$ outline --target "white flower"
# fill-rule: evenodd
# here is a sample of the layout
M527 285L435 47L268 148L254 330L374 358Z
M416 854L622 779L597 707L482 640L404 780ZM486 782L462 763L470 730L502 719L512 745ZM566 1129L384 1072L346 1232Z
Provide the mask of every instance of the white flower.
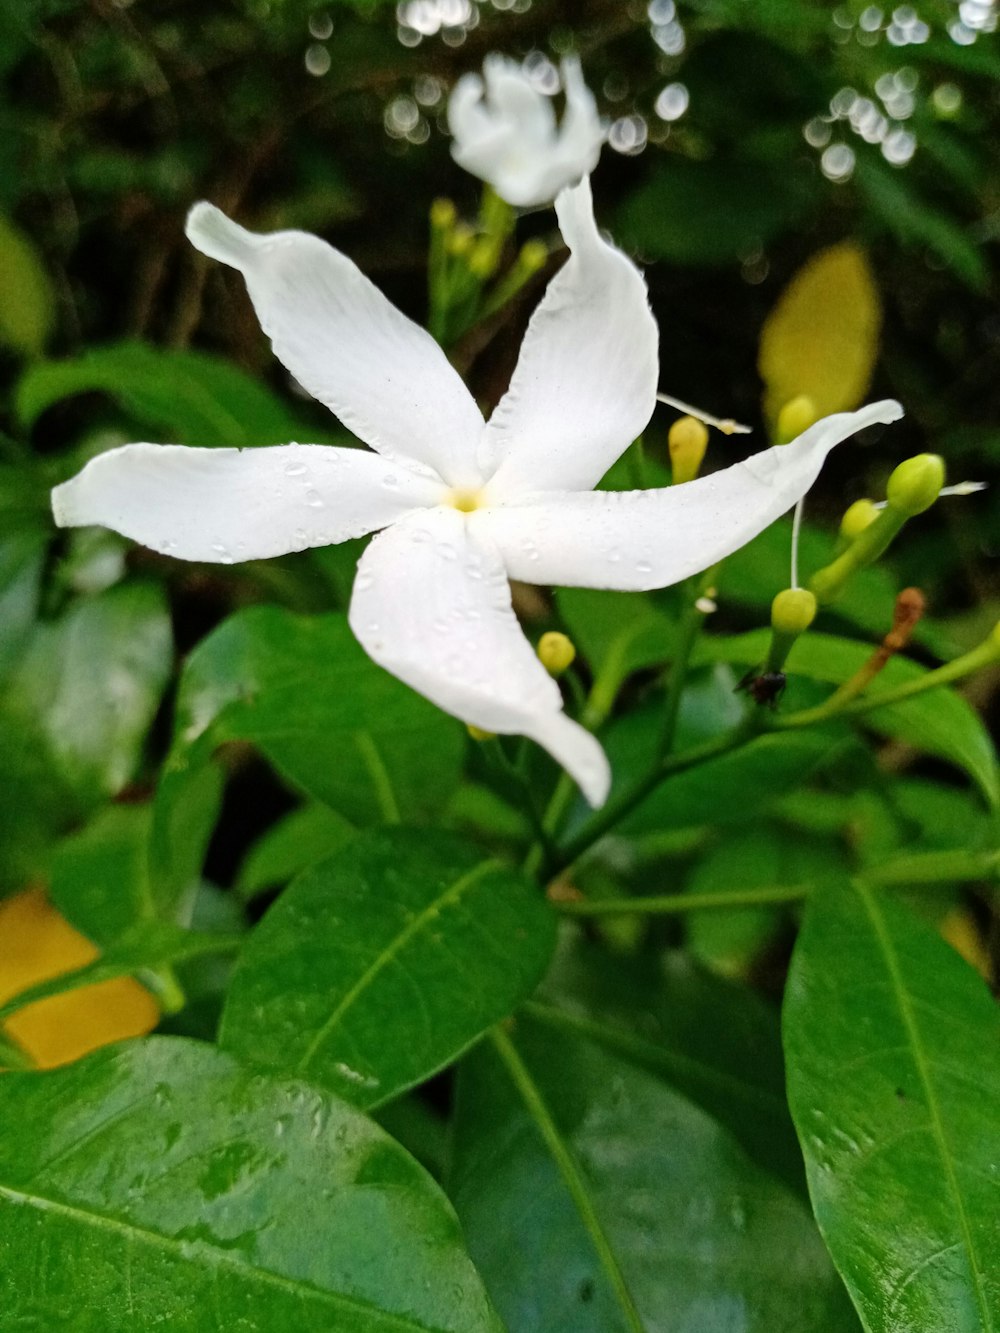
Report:
M456 162L472 174L490 183L499 195L513 206L524 207L550 203L565 186L576 184L596 166L606 131L575 57L562 61L562 77L566 100L562 124L557 128L551 99L537 89L518 62L494 53L484 61L483 77L466 73L453 88L448 107L449 127L454 137L452 153Z
M540 743L574 776L592 805L604 802L611 775L598 740L564 714L559 689L534 654L512 611L508 576L534 583L640 591L668 585L713 564L751 539L805 494L832 445L871 422L896 420L900 406L888 401L819 422L788 446L772 448L716 474L673 488L622 493L591 491L647 422L657 393L657 332L641 275L628 259L598 236L587 180L557 199L557 217L572 256L552 280L530 323L510 386L488 423L438 345L387 301L351 261L316 237L294 231L255 236L204 202L192 210L186 230L198 249L239 269L276 354L299 382L373 450L302 444L236 450L135 443L103 453L52 494L59 525L100 524L178 558L221 563L262 558L378 532L360 560L348 615L354 632L372 659L462 721L492 732L525 734Z

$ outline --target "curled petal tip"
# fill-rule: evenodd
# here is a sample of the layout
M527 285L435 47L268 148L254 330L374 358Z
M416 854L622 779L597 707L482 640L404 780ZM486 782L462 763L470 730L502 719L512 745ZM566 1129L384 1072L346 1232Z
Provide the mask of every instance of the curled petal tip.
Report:
M185 233L193 245L204 254L236 268L241 268L250 260L256 247L258 238L230 219L220 209L205 200L195 204L189 211L185 226Z

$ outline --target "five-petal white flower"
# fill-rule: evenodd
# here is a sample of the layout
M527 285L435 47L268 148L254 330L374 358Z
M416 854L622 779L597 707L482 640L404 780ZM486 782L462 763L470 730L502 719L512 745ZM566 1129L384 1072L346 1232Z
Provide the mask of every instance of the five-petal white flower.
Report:
M640 272L595 227L588 180L557 198L557 216L571 256L551 282L528 327L511 385L487 423L439 346L386 299L347 258L316 237L297 232L251 234L206 202L194 206L187 234L201 251L239 269L274 351L299 382L374 450L302 444L237 450L134 443L103 453L52 494L59 525L100 524L178 558L223 563L267 557L378 532L360 560L349 612L350 625L371 658L447 711L485 730L531 736L567 768L594 806L606 798L611 772L599 741L563 713L560 691L535 656L512 611L508 576L535 583L638 591L669 585L720 560L757 534L805 494L833 445L869 423L895 421L902 410L891 400L819 422L794 441L682 486L648 491L594 492L592 488L646 424L654 406L658 371L657 332Z
M482 77L469 73L458 80L448 102L448 124L453 136L452 155L457 163L472 174L490 183L499 195L513 206L528 207L552 202L564 187L576 184L596 167L606 130L592 94L584 82L577 58L569 57L562 62L562 80L565 93L565 111L558 129L551 99L539 90L518 62L495 53L486 57Z

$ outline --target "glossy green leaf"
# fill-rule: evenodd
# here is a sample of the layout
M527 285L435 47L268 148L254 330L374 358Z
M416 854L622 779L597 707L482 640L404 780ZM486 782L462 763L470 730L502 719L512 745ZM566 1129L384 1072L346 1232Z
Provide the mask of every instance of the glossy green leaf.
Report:
M991 804L1000 804L996 754L985 724L966 699L952 689L944 688L864 714L863 725L889 737L897 738L966 769ZM876 646L825 634L810 632L797 640L787 661L787 671L831 684L839 684L849 679L871 656ZM768 631L758 631L728 638L716 638L702 645L702 656L750 666L762 662L767 653ZM908 658L894 657L874 682L866 697L875 698L879 691L923 677L927 670Z
M0 534L0 680L10 670L27 644L37 615L48 537L46 533L30 529ZM0 524L5 516L0 513Z
M303 420L258 381L227 361L193 350L166 350L132 340L90 350L71 360L43 362L32 366L22 377L17 387L15 404L18 417L29 428L50 406L79 394L98 391L109 394L140 421L158 429L165 441L204 446L247 446L286 443L303 435Z
M477 1049L460 1068L448 1189L459 1213L471 1253L507 1326L519 1333L638 1333L642 1330L739 1328L747 1333L831 1333L857 1326L804 1202L752 1163L724 1129L655 1076L591 1043L520 1018L513 1033Z
M241 867L235 884L236 892L245 900L286 883L300 871L339 850L355 835L355 829L349 822L328 807L317 804L307 804L293 811L267 830L251 848Z
M290 782L355 822L391 821L439 811L458 779L465 744L461 726L374 664L361 649L341 614L301 617L277 608L257 607L233 615L191 653L182 676L177 709L177 755L210 729L214 739L252 741Z
M802 1161L786 1102L778 1011L746 987L712 976L679 949L616 958L573 927L565 926L554 961L530 1007L531 1016L553 1028L599 1043L611 1054L656 1075L721 1122L756 1162L803 1194L805 1189Z
M37 719L55 764L85 806L120 791L136 774L146 736L172 669L173 651L170 619L162 589L149 583L130 583L73 604L60 620L39 626L13 676L6 703L21 715Z
M988 1333L1000 1326L1000 1219L997 1148L1000 1137L1000 1014L981 980L931 928L879 892L845 885L810 899L793 962L784 1009L784 1032L790 1102L805 1156L811 1193L820 1228L870 1333Z
M235 1059L204 1043L154 1037L101 1051L76 1064L47 1074L11 1074L0 1079L0 1247L5 1273L3 1325L75 1332L127 1333L161 1327L176 1333L275 1333L279 1330L349 1330L353 1333L497 1333L500 1327L464 1250L453 1211L424 1171L378 1127L350 1107L308 1085L246 1070Z
M147 865L151 892L158 914L165 917L175 915L197 888L209 842L221 809L225 777L220 767L211 762L213 747L211 734L203 734L192 746L174 747L165 763L155 795Z
M49 890L50 896L63 915L79 930L103 947L137 922L154 915L147 864L151 819L148 805L111 805L100 812L90 824L61 842L53 853Z
M633 671L670 660L676 636L674 622L648 595L570 588L558 590L555 595L558 610L573 641L589 664L592 672L603 671L622 680Z
M376 1105L441 1069L531 992L549 962L554 942L554 916L535 885L501 862L484 860L477 848L446 834L391 829L361 836L334 856L301 874L283 893L256 928L235 971L224 1011L220 1039L229 1050L329 1088L360 1107Z

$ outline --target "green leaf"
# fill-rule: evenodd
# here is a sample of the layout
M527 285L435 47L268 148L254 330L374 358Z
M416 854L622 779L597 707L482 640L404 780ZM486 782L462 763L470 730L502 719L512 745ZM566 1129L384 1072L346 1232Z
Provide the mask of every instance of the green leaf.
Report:
M708 974L678 948L652 956L642 953L617 959L573 928L563 927L555 960L529 1009L534 1019L599 1044L613 1055L653 1073L723 1124L756 1162L804 1195L805 1187L801 1155L785 1099L783 1058L777 1011L748 988Z
M943 688L864 714L862 724L883 735L902 740L966 769L992 806L1000 801L995 749L983 721L963 696L948 688ZM851 678L871 656L876 646L812 631L796 641L787 663L787 671L831 684L839 684ZM757 631L744 635L713 639L702 644L702 655L750 667L765 660L770 632ZM874 699L880 690L921 678L927 669L906 658L895 656L883 670L866 696Z
M136 774L146 736L172 669L173 652L170 619L162 589L152 584L130 583L74 604L60 620L39 626L10 683L6 704L21 716L37 719L57 768L84 805L94 804L103 795L116 795Z
M476 848L441 833L391 830L360 836L338 854L303 873L289 886L257 926L234 973L223 1015L220 1042L240 1055L324 1085L358 1106L375 1106L436 1072L468 1047L488 1027L511 1012L536 985L549 960L554 943L554 916L535 886L517 872L495 861L484 861Z
M251 848L241 866L235 885L236 892L243 900L250 900L262 892L285 884L300 871L340 850L355 834L355 829L348 821L326 806L315 804L297 808L272 826Z
M635 1333L655 1329L711 1330L738 1327L746 1333L826 1333L855 1327L847 1300L802 1201L752 1163L723 1128L657 1078L590 1042L520 1019L512 1038L502 1033L475 1051L460 1068L449 1188L475 1261L507 1326L518 1333Z
M28 641L37 616L42 578L48 545L48 534L29 530L3 534L0 538L0 680L12 668Z
M213 748L211 735L205 735L189 747L174 748L164 765L154 798L148 865L151 892L158 915L170 917L181 911L197 889L207 849L221 809L225 777L220 767L210 763Z
M499 1333L500 1327L464 1250L453 1211L425 1172L377 1126L353 1109L311 1086L247 1070L231 1057L206 1044L174 1038L154 1038L100 1051L73 1065L47 1074L11 1074L0 1079L0 1250L5 1256L4 1324L82 1332L125 1333L164 1326L174 1333L272 1333L286 1329L342 1329L357 1333Z
M191 653L182 676L177 711L178 756L210 728L215 739L252 741L292 784L358 823L417 817L439 811L456 785L464 752L463 728L373 663L361 649L341 614L301 617L277 608L257 607L233 615Z
M622 680L633 671L670 660L676 638L674 622L647 595L577 588L558 589L555 595L556 604L570 636L589 664L592 672L607 671Z
M997 1145L1000 1134L1000 1075L996 1055L1000 1039L1000 1014L979 977L928 926L882 895L859 884L812 896L794 956L785 1004L784 1029L790 1101L806 1160L809 1184L819 1225L870 1333L939 1333L981 1333L1000 1327L1000 1209L997 1205Z
M105 392L136 418L170 437L170 441L193 445L242 447L286 443L315 430L252 376L225 361L198 351L161 349L141 342L127 341L89 350L75 359L38 363L27 370L16 387L15 408L20 422L29 429L50 406L82 393Z
M101 811L89 825L61 842L55 849L51 862L50 896L63 915L79 930L100 946L105 946L137 922L154 914L149 883L147 860L152 811L148 805L112 805Z
M22 356L37 356L41 353L52 329L55 311L55 299L50 279L34 246L6 217L0 214L0 342Z

